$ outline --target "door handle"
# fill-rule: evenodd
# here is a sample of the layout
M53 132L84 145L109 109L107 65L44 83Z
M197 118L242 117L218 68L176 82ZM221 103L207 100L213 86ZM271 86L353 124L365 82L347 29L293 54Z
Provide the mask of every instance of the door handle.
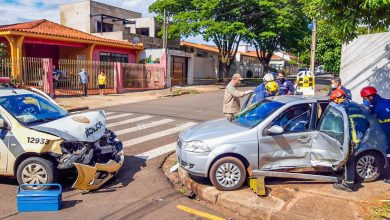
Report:
M298 138L297 140L302 143L308 143L311 139L311 137L305 136Z

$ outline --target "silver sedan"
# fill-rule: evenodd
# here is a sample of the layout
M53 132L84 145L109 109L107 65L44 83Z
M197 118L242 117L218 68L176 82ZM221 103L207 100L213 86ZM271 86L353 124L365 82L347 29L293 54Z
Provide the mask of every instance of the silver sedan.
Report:
M209 178L213 185L220 190L234 190L240 188L248 177L257 172L280 171L287 173L307 172L311 171L317 173L342 170L348 156L350 141L350 125L348 116L344 108L328 101L326 97L279 96L265 99L264 101L252 104L245 108L235 116L232 122L225 119L220 119L199 124L180 133L176 151L179 163L190 174ZM353 102L353 105L360 111L366 127L361 127L358 134L362 142L355 148L356 162L356 170L358 181L375 181L387 165L386 148L386 137L377 120L363 107ZM248 99L244 105L250 103Z

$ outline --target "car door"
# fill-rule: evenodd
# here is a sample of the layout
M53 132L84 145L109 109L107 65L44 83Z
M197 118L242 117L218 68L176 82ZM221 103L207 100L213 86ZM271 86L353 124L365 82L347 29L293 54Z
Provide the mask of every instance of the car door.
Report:
M313 139L311 153L311 165L314 167L322 166L327 167L336 167L342 164L346 157L348 153L349 133L349 129L348 118L345 110L340 106L334 103L330 103L325 110L320 119L316 129L317 130L316 134Z
M259 168L265 170L272 170L302 167L310 167L310 156L312 140L316 132L313 128L312 124L314 111L314 107L313 103L304 103L295 105L289 107L276 117L272 121L269 125L267 125L262 133L262 135L259 139ZM266 131L274 125L279 126L283 128L283 133L274 135Z
M8 129L2 128L0 128L0 173L6 173L7 166L8 160L8 150L9 152L8 145L8 141L9 139L7 134L9 133ZM3 120L4 120L1 114L0 115L0 119Z

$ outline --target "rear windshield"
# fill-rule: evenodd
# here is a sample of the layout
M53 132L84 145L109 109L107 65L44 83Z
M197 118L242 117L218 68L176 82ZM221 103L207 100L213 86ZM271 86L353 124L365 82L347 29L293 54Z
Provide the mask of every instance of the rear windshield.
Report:
M274 112L282 106L285 105L282 103L265 99L264 101L255 103L250 106L242 111L235 115L233 122L234 123L247 127L253 127L259 124Z

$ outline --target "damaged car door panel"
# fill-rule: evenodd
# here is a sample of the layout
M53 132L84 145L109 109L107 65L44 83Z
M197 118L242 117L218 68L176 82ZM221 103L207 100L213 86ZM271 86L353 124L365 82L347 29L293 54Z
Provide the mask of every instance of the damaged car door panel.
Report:
M191 174L210 178L212 184L221 190L234 190L240 188L247 174L252 177L261 176L307 179L329 182L337 181L336 176L321 175L322 172L334 172L342 169L348 157L350 146L350 127L349 116L343 108L333 103L329 103L326 97L279 96L268 98L259 103L254 103L244 107L231 121L221 119L203 123L190 128L180 133L176 150L179 163L185 170ZM357 163L363 164L369 155L372 164L361 166L362 171L355 170L362 181L372 181L378 178L383 168L387 166L385 133L381 130L379 124L371 114L360 105L351 104L361 112L369 127L362 130L362 140L355 150L355 154L358 159ZM193 151L193 143L197 143L202 150ZM298 173L307 171L316 172L317 174ZM370 171L364 170L366 166L370 167ZM371 172L377 175L363 175ZM243 104L248 104L248 100ZM242 166L246 167L243 171Z

